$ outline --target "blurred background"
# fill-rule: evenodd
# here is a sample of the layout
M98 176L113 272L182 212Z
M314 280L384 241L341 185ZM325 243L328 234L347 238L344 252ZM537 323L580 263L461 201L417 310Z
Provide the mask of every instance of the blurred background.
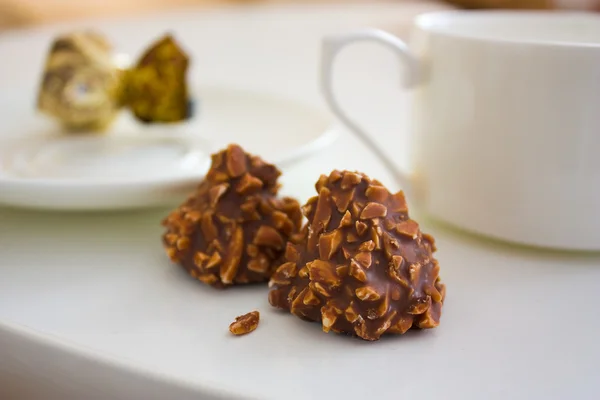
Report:
M178 7L210 7L245 4L292 3L310 4L337 3L373 3L379 0L124 0L0 0L0 30L30 26L42 24L94 17L126 16ZM556 8L581 9L600 11L600 0L437 0L442 5L451 4L458 7L477 8L549 9ZM403 2L418 6L419 0L386 0L390 2Z

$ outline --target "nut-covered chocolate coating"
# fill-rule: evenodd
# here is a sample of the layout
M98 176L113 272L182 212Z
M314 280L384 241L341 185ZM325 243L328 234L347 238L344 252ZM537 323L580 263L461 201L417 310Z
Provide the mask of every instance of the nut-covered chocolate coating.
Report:
M191 113L187 82L187 71L189 63L189 58L171 35L166 35L150 47L142 56L137 64L127 72L126 98L127 104L137 119L147 123L165 123L182 121L189 118Z
M172 261L181 264L191 275L204 283L218 287L256 282L268 281L284 252L286 243L291 236L298 234L302 219L299 203L295 199L276 197L279 187L277 183L280 172L275 166L266 163L258 157L247 154L238 145L230 145L227 149L212 156L212 165L205 179L199 186L196 193L167 217L162 224L168 229L163 238L163 242Z
M434 238L421 232L417 223L409 217L406 201L402 192L392 194L379 182L359 173L334 171L328 176L321 176L316 185L318 196L312 197L302 209L308 220L305 239L296 244L288 243L285 255L286 262L279 266L270 281L269 302L275 307L282 308L303 319L322 322L323 330L355 335L366 340L377 340L385 333L403 334L412 327L433 328L439 324L446 289L439 279L439 264L432 254L435 250Z

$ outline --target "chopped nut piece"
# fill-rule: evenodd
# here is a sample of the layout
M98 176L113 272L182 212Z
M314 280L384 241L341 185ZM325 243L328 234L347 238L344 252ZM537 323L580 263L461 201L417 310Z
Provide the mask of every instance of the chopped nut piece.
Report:
M177 234L166 234L164 240L165 238L165 243L169 245L175 245L179 237Z
M204 239L208 242L210 242L217 238L218 233L217 228L213 220L213 213L207 213L202 216L200 225Z
M278 231L274 228L269 226L264 225L260 226L254 238L254 244L261 246L266 246L278 249L283 249L284 245L284 240Z
M362 236L368 228L367 224L361 221L356 221L356 231L360 237L361 236Z
M372 252L375 248L375 244L372 240L368 240L370 241L365 242L360 245L358 249L359 251Z
M260 179L253 176L246 172L242 177L238 183L236 187L236 192L240 194L246 194L255 192L261 189L263 185L263 183Z
M387 216L387 208L382 204L372 202L367 204L360 214L360 219L364 220L367 219L378 218Z
M275 274L280 275L286 278L291 278L295 277L296 273L297 265L293 262L288 262L283 264L276 270Z
M227 171L230 177L234 178L239 177L246 172L247 168L247 157L242 148L238 146L231 146L226 149L225 155L226 163L227 167Z
M354 243L358 241L359 240L357 236L353 233L351 232L347 234L346 241L349 243Z
M292 278L296 276L296 269L297 267L295 263L291 262L288 262L281 265L275 272L272 276L269 285L272 286L276 284L278 285L289 284Z
M367 280L367 276L365 272L361 266L354 260L350 261L349 274L358 280L362 282L366 282Z
M168 256L171 261L176 262L178 261L178 250L172 247L167 247L166 250Z
M219 265L222 259L219 253L215 251L212 255L210 259L208 261L205 266L206 269L210 269Z
M424 293L430 296L435 303L441 303L443 300L442 292L441 294L433 285L426 285L424 288Z
M340 171L334 170L329 176L329 183L333 184L334 183L341 179L342 179L342 175Z
M381 186L369 186L366 190L365 194L370 201L378 203L385 203L389 196L389 192L388 191L385 187Z
M343 175L340 187L341 187L342 190L346 190L351 188L357 185L361 182L362 178L359 174L351 172L347 172L343 174Z
M221 244L217 239L216 239L212 241L207 248L207 252L211 252L216 251L223 254L224 248Z
M396 227L396 229L399 234L403 235L412 239L417 239L419 231L419 226L417 222L413 220L406 220L408 221L403 221L399 223Z
M216 217L220 223L221 222L224 225L229 225L229 226L235 221L230 218L226 216L222 215L217 215ZM230 236L230 233L229 234Z
M419 275L421 270L421 265L418 263L414 263L409 266L409 273L410 279L413 284L418 283L419 279Z
M196 276L197 279L204 283L209 284L207 285L212 285L217 282L218 278L216 276L209 274L202 274L204 275L200 275Z
M381 230L378 228L373 227L372 229L371 227L371 239L374 243L375 245L375 249L380 250L381 248L381 238L380 240L381 234Z
M394 221L389 219L385 219L383 222L385 229L389 231L390 230L394 229L396 225Z
M196 211L190 211L185 215L185 219L186 219L195 224L196 223L200 220L202 216L200 212Z
M225 284L231 284L237 272L242 255L244 244L243 232L242 228L238 226L228 247L225 259L220 268L220 275L221 281Z
M324 188L320 192L318 199L316 208L312 222L312 227L314 232L320 233L326 229L329 223L331 216L332 211L330 205L330 193L328 189Z
M322 319L323 331L328 332L331 328L337 319L337 314L333 308L328 304L327 305L322 307L321 309Z
M433 252L437 251L434 238L430 235L425 233L422 233L422 237L424 241L428 242L431 248L432 253Z
M291 303L293 299L294 299L296 295L297 289L296 287L292 287L288 294L287 299L288 303ZM269 303L275 307L277 303ZM275 291L274 293L276 293Z
M394 255L391 257L391 261L390 263L393 269L397 271L401 268L402 265L404 260L402 256L398 255Z
M381 296L374 288L368 286L364 286L356 289L356 295L360 300L365 301L373 301L378 300L382 297Z
M331 296L329 291L323 287L321 283L317 282L311 282L308 287L314 290L320 294L325 297L329 297Z
M387 314L389 318L388 310L389 310L390 301L390 297L389 293L386 293L379 305L375 310L374 313L375 319L381 318ZM392 312L396 313L396 310Z
M370 268L372 261L371 253L369 252L360 252L354 257L357 262L366 268Z
M353 218L359 218L360 215L364 206L359 203L355 202L353 202L350 208Z
M334 265L328 262L317 259L310 263L307 263L306 266L308 267L310 279L314 282L317 282L327 286L334 287L338 286L341 282L340 277L337 275L336 270Z
M295 315L302 316L301 312L300 311L304 305L303 301L306 296L306 295L310 289L306 287L302 290L301 290L293 300L289 301L290 305L290 312ZM275 307L279 307L279 302Z
M346 265L340 265L336 267L336 274L341 278L343 278L348 275L349 267Z
M322 187L323 188L327 184L328 178L326 175L321 175L315 186L317 193L319 193Z
M270 266L270 263L268 258L264 254L262 255L257 257L249 261L247 265L248 270L256 273L263 274L267 272Z
M400 271L392 268L389 271L389 275L391 279L395 281L405 288L409 288L410 286L408 279L403 276L402 275Z
M309 276L309 271L307 267L305 265L303 268L302 267L298 273L298 276L301 278L308 278Z
M188 237L181 237L181 238L177 240L176 244L177 248L177 250L186 250L188 249L190 245L190 241Z
M256 257L259 255L259 250L257 246L253 244L248 244L246 250L247 254L251 257L255 258Z
M346 191L342 192L341 192L336 195L332 197L336 205L338 211L341 212L347 211L351 201L354 197L355 193L354 189Z
M376 340L379 338L374 334L376 333L371 334L364 320L360 319L354 328L356 335L365 340L372 341Z
M391 196L390 211L400 213L407 213L408 209L405 197L403 192L401 191L400 191L395 194Z
M340 224L338 228L341 228L349 226L352 224L352 217L349 211L347 210L346 210L344 215L340 221Z
M236 336L248 334L256 329L259 323L260 317L260 313L257 311L253 311L244 315L236 317L235 321L229 326L230 332Z
M302 214L306 216L312 212L313 206L312 204L307 204L301 207Z
M303 299L303 303L306 305L311 306L319 305L321 302L319 298L312 290L308 290L305 295Z
M414 315L423 314L426 310L430 308L431 304L431 297L427 296L427 297L423 299L419 299L414 303L410 306L407 312Z
M275 211L272 215L274 227L279 231L281 231L284 235L288 235L292 234L295 228L294 224L292 220L288 215L283 212Z
M321 235L319 239L319 250L321 259L325 260L329 260L338 250L341 244L343 239L343 235L341 230L336 230L330 233Z
M352 258L352 254L350 252L347 248L343 247L342 249L342 253L343 253L345 259L348 260Z
M203 267L205 263L209 260L210 257L206 254L201 252L197 252L194 256L194 262L197 267Z
M403 334L405 333L412 327L413 323L413 319L414 318L407 316L399 318L400 319L396 320L396 324L391 326L389 330L390 333Z
M349 306L348 307L345 311L345 316L348 321L348 322L353 323L357 321L360 317L360 316L354 306L353 302L350 302Z
M229 185L225 183L221 184L220 184L213 187L208 191L209 195L209 200L212 207L216 207L217 204L219 200L227 191L229 187Z
M296 248L292 243L288 242L286 247L285 258L289 261L293 262L297 262L299 259L300 254Z
M386 232L384 232L383 235L383 244L384 252L386 256L387 259L391 259L396 251L398 248L399 250L399 244L397 240L392 237Z
M397 314L395 310L393 312L389 314L381 324L375 331L375 336L378 337L385 333L390 327L392 322Z

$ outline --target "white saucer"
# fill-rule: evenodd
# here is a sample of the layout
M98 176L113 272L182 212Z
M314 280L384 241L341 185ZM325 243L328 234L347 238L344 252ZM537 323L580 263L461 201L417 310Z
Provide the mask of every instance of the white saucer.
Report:
M139 123L126 111L121 115L109 132L102 134L87 134L71 135L60 133L54 121L36 113L29 98L22 99L10 93L1 93L0 106L16 117L0 121L0 203L22 207L69 210L101 210L165 205L180 201L197 185L209 166L210 154L232 143L238 143L254 154L260 155L267 161L282 165L328 144L335 138L328 115L291 100L267 94L222 87L198 87L195 91L198 97L194 117L185 123L164 125L146 125Z

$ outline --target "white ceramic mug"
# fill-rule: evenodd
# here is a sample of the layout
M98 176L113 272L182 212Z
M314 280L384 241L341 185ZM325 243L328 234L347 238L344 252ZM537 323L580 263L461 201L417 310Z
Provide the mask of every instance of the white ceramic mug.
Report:
M420 15L415 21L410 40L407 44L391 34L377 30L365 30L326 38L324 42L322 72L322 90L334 113L369 144L373 144L369 136L341 110L331 90L332 64L337 53L347 44L368 40L382 43L399 54L405 73L405 87L412 91L411 170L400 174L400 180L414 206L423 209L432 217L479 234L528 245L575 250L600 250L600 15L559 12L450 11ZM380 150L379 153L388 166L393 166Z

